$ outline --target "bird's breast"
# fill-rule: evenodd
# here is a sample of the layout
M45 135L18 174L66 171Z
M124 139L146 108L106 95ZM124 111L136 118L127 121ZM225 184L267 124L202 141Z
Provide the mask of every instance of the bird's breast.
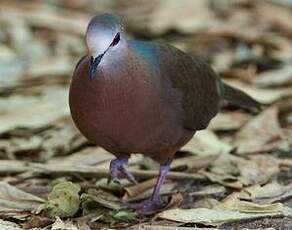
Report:
M106 148L113 151L125 151L138 152L154 145L159 140L163 146L163 141L160 137L168 138L167 135L173 135L167 130L176 130L170 126L178 124L176 110L166 104L162 98L158 81L156 86L150 80L148 81L146 76L133 76L132 72L131 77L127 75L107 79L103 76L98 79L98 77L91 82L88 78L80 77L74 77L71 83L70 94L70 107L73 120L83 135L93 142Z

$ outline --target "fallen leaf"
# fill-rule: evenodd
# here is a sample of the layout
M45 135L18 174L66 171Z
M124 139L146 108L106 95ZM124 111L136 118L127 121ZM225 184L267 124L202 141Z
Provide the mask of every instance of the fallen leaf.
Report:
M215 17L214 13L210 10L206 1L202 0L198 0L195 2L191 0L175 1L177 0L168 0L167 2L159 0L154 2L144 1L142 5L141 2L133 1L125 5L119 2L116 3L117 11L124 17L126 22L132 29L142 31L146 30L149 33L157 35L164 33L172 29L178 30L185 33L188 32L188 33L208 27L215 26L219 24ZM178 19L176 15L182 15Z
M110 212L110 216L114 219L120 221L127 221L125 222L131 221L136 219L137 215L135 212L131 212L126 210L114 210Z
M236 112L222 112L216 115L211 121L208 127L209 128L212 130L226 131L235 130L239 129L241 127L250 119L250 115L246 114L247 113L238 112L234 111Z
M5 182L0 182L0 210L2 211L15 210L25 210L29 211L36 210L39 206L45 202L45 200L41 198L31 194L25 192L13 186L12 186Z
M292 84L292 68L291 64L287 64L287 65L281 68L280 69L267 71L257 75L254 81L255 84L261 87L272 87L283 86L287 86Z
M74 184L71 182L66 181L58 184L54 186L52 192L48 195L48 200L45 206L45 212L47 216L53 217L57 216L62 217L71 217L77 212L79 208L80 202L79 194L80 188L78 185Z
M181 193L176 193L172 195L168 203L165 207L164 209L166 210L168 209L172 209L177 208L181 205L183 201L183 197Z
M81 196L82 203L87 203L88 206L91 201L92 204L96 204L98 206L107 208L115 210L117 210L121 209L121 201L116 197L110 193L100 190L90 189L89 188L88 193L83 193Z
M158 214L158 217L164 219L185 223L198 223L210 225L219 225L223 223L236 221L241 220L241 221L246 220L246 221L257 218L264 217L278 216L280 212L264 213L246 213L237 211L225 210L215 210L204 208L198 208L194 209L173 209L164 211ZM291 210L288 215L284 209L282 215L287 216L291 216Z
M20 225L17 224L9 221L5 221L0 219L0 229L3 230L22 230L22 227L21 229Z
M280 184L276 182L272 182L265 185L264 186L256 185L249 188L246 188L246 190L250 195L251 200L258 203L263 204L268 204L280 201L288 198L292 196L292 184L284 185L280 185Z
M225 199L222 203L218 204L214 209L203 208L185 209L175 209L163 211L163 212L158 214L159 218L186 223L198 223L214 225L219 225L223 223L236 221L237 220L246 221L257 218L261 217L280 216L292 216L292 210L288 207L280 203L265 205L261 205L250 202L242 201L238 200L238 195L232 195L228 197L230 199Z
M190 193L188 194L191 196L202 196L215 195L222 194L226 193L227 190L226 189L224 186L218 185L214 184L216 185L211 185L204 187L198 191Z
M283 136L283 135L278 119L278 108L274 106L267 109L244 125L241 130L239 130L235 137L234 145L238 154L242 154L255 153L260 152L269 151L277 147L278 142Z
M207 177L210 181L215 182L230 188L237 189L241 189L243 188L243 184L239 181L238 181L236 177L229 175L224 175L212 173L210 172L202 171L201 174Z
M133 197L129 197L129 199L126 195L125 198L123 196L123 200L126 202L134 202L142 200L148 198L152 195L154 187L153 185L153 187L148 189L137 195ZM163 184L161 188L160 193L161 196L171 194L175 191L173 191L176 185L176 183L167 183L167 182Z
M261 155L259 156L250 156L250 160L246 160L239 158L234 158L233 162L236 164L240 174L239 180L245 185L253 185L257 184L261 185L265 184L275 175L280 171L279 165L277 161L274 157Z
M95 184L97 188L113 191L123 192L121 191L123 191L125 187L129 185L129 181L126 179L120 179L118 184L112 181L109 182L108 179L104 178L101 179L97 180Z
M180 171L178 169L182 168L182 167L189 171L191 170L194 171L194 170L196 171L200 169L205 168L212 164L218 157L219 156L217 153L216 155L198 156L190 156L174 159L171 164L171 169L176 171Z
M216 136L216 134L209 130L204 130L197 132L195 136L184 146L182 147L181 151L185 151L193 153L200 156L209 155L214 155L219 154L223 152L229 152L232 148L229 144L222 141Z
M55 120L68 115L69 113L69 109L67 99L67 91L63 90L56 95L54 100L47 100L42 103L38 102L33 105L20 109L16 112L7 113L1 116L0 117L0 134L7 131L18 127L22 127L37 128L45 126L49 124Z
M25 221L25 223L21 226L25 229L28 229L43 228L53 223L53 220L49 218L37 215L33 215L29 220Z
M156 183L157 179L155 178L153 178L137 184L129 187L126 187L124 188L126 192L123 198L125 200L129 199L141 194L142 193L149 189L154 187Z
M51 230L78 230L77 226L74 225L71 220L64 221L62 220L58 217L56 217L56 221L53 224L51 228Z

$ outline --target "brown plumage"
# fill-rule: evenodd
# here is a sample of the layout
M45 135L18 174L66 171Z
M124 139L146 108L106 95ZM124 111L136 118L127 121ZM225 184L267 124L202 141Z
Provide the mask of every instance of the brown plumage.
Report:
M159 179L152 197L134 207L141 213L152 211L162 205L159 193L160 186L163 182L175 153L192 138L196 131L206 128L211 119L216 115L223 100L227 100L241 106L258 108L259 104L246 94L223 83L207 63L193 58L181 51L169 45L150 43L126 39L119 19L107 14L94 17L88 27L86 37L88 53L77 65L72 78L69 101L72 117L76 125L84 136L94 143L104 148L115 155L117 159L111 162L110 172L113 180L117 180L118 171L122 172L127 177L135 183L135 178L127 171L125 166L131 153L141 153L152 158L161 164Z

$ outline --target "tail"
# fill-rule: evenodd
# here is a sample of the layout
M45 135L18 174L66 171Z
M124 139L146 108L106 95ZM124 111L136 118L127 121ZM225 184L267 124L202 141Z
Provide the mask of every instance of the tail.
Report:
M238 89L232 87L224 83L223 84L223 99L230 103L230 104L235 105L244 109L250 110L253 112L259 112L262 108L262 104L257 101L242 91Z

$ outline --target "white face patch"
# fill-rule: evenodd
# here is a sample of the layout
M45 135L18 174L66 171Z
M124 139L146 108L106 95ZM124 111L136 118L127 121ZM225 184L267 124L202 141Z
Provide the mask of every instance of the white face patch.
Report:
M112 42L114 36L113 35L108 33L104 33L101 31L89 31L86 36L86 41L89 53L94 57L96 57L101 54L105 52L108 48Z
M119 41L121 32L120 23L113 18L106 16L97 16L91 20L88 26L86 34L86 44L89 52L91 56L96 57L102 54L110 48L108 47L114 47L114 43L117 39L116 37L118 34L118 39Z

